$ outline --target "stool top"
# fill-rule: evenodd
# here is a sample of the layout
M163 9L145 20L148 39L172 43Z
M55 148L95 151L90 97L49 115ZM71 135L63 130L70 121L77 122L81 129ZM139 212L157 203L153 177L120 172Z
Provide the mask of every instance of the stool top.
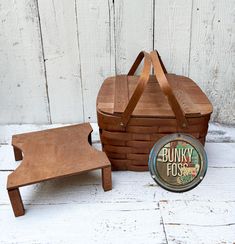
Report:
M80 173L110 166L110 163L105 153L97 150L90 145L89 140L92 130L92 126L88 123L81 124L40 131L14 135L12 138L12 145L16 148L23 152L24 157L21 163L15 171L11 173L8 177L7 189L10 189L47 180Z

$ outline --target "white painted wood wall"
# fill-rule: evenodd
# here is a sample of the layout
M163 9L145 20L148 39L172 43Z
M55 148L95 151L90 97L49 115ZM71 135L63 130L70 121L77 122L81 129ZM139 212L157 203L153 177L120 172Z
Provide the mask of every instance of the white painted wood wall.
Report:
M195 80L210 98L214 106L213 119L218 122L235 124L235 77L234 73L235 63L234 27L235 5L235 0L141 0L135 1L123 0L0 0L0 123L69 123L87 121L96 121L95 102L98 90L105 77L121 73L126 73L138 52L143 49L149 51L153 49L158 49L169 72L186 75Z

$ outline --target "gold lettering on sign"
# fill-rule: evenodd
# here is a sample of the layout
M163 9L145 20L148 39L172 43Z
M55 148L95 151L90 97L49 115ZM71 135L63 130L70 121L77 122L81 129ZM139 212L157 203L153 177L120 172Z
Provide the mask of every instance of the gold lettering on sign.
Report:
M185 162L183 161L191 162L193 150L193 148L165 148L161 149L163 150L162 157L163 155L163 162Z
M184 168L188 166L192 161L193 148L162 148L162 161L163 163L167 163L167 176L182 176L183 174Z

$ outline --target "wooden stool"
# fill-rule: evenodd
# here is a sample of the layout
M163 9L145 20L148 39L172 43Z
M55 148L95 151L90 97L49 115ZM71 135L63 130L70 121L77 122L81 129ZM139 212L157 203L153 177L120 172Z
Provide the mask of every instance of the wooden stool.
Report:
M12 143L16 160L23 160L16 170L8 176L7 189L13 210L16 217L19 216L24 215L25 211L19 190L19 187L37 183L48 180L72 175L97 169L102 169L102 183L104 191L112 190L111 169L111 165L105 153L97 150L91 146L91 135L92 129L89 123L85 123L83 124L75 125L41 131L15 135L12 138Z

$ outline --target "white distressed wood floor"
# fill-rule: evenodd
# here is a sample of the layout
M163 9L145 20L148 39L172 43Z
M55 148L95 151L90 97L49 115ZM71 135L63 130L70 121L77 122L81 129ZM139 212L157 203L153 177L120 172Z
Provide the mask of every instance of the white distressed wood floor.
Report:
M58 180L54 180L30 186L20 188L27 213L23 217L15 218L10 205L6 189L7 176L16 168L19 163L14 161L11 139L12 134L54 127L62 125L10 125L0 126L0 243L124 243L204 243L212 244L217 243L235 243L235 128L225 127L211 123L207 139L206 150L208 155L209 167L205 178L201 184L191 191L184 193L171 193L156 185L148 172L113 172L113 191L104 192L101 185L101 176L99 171L79 175ZM92 123L94 129L93 136L94 147L100 148L97 125Z

